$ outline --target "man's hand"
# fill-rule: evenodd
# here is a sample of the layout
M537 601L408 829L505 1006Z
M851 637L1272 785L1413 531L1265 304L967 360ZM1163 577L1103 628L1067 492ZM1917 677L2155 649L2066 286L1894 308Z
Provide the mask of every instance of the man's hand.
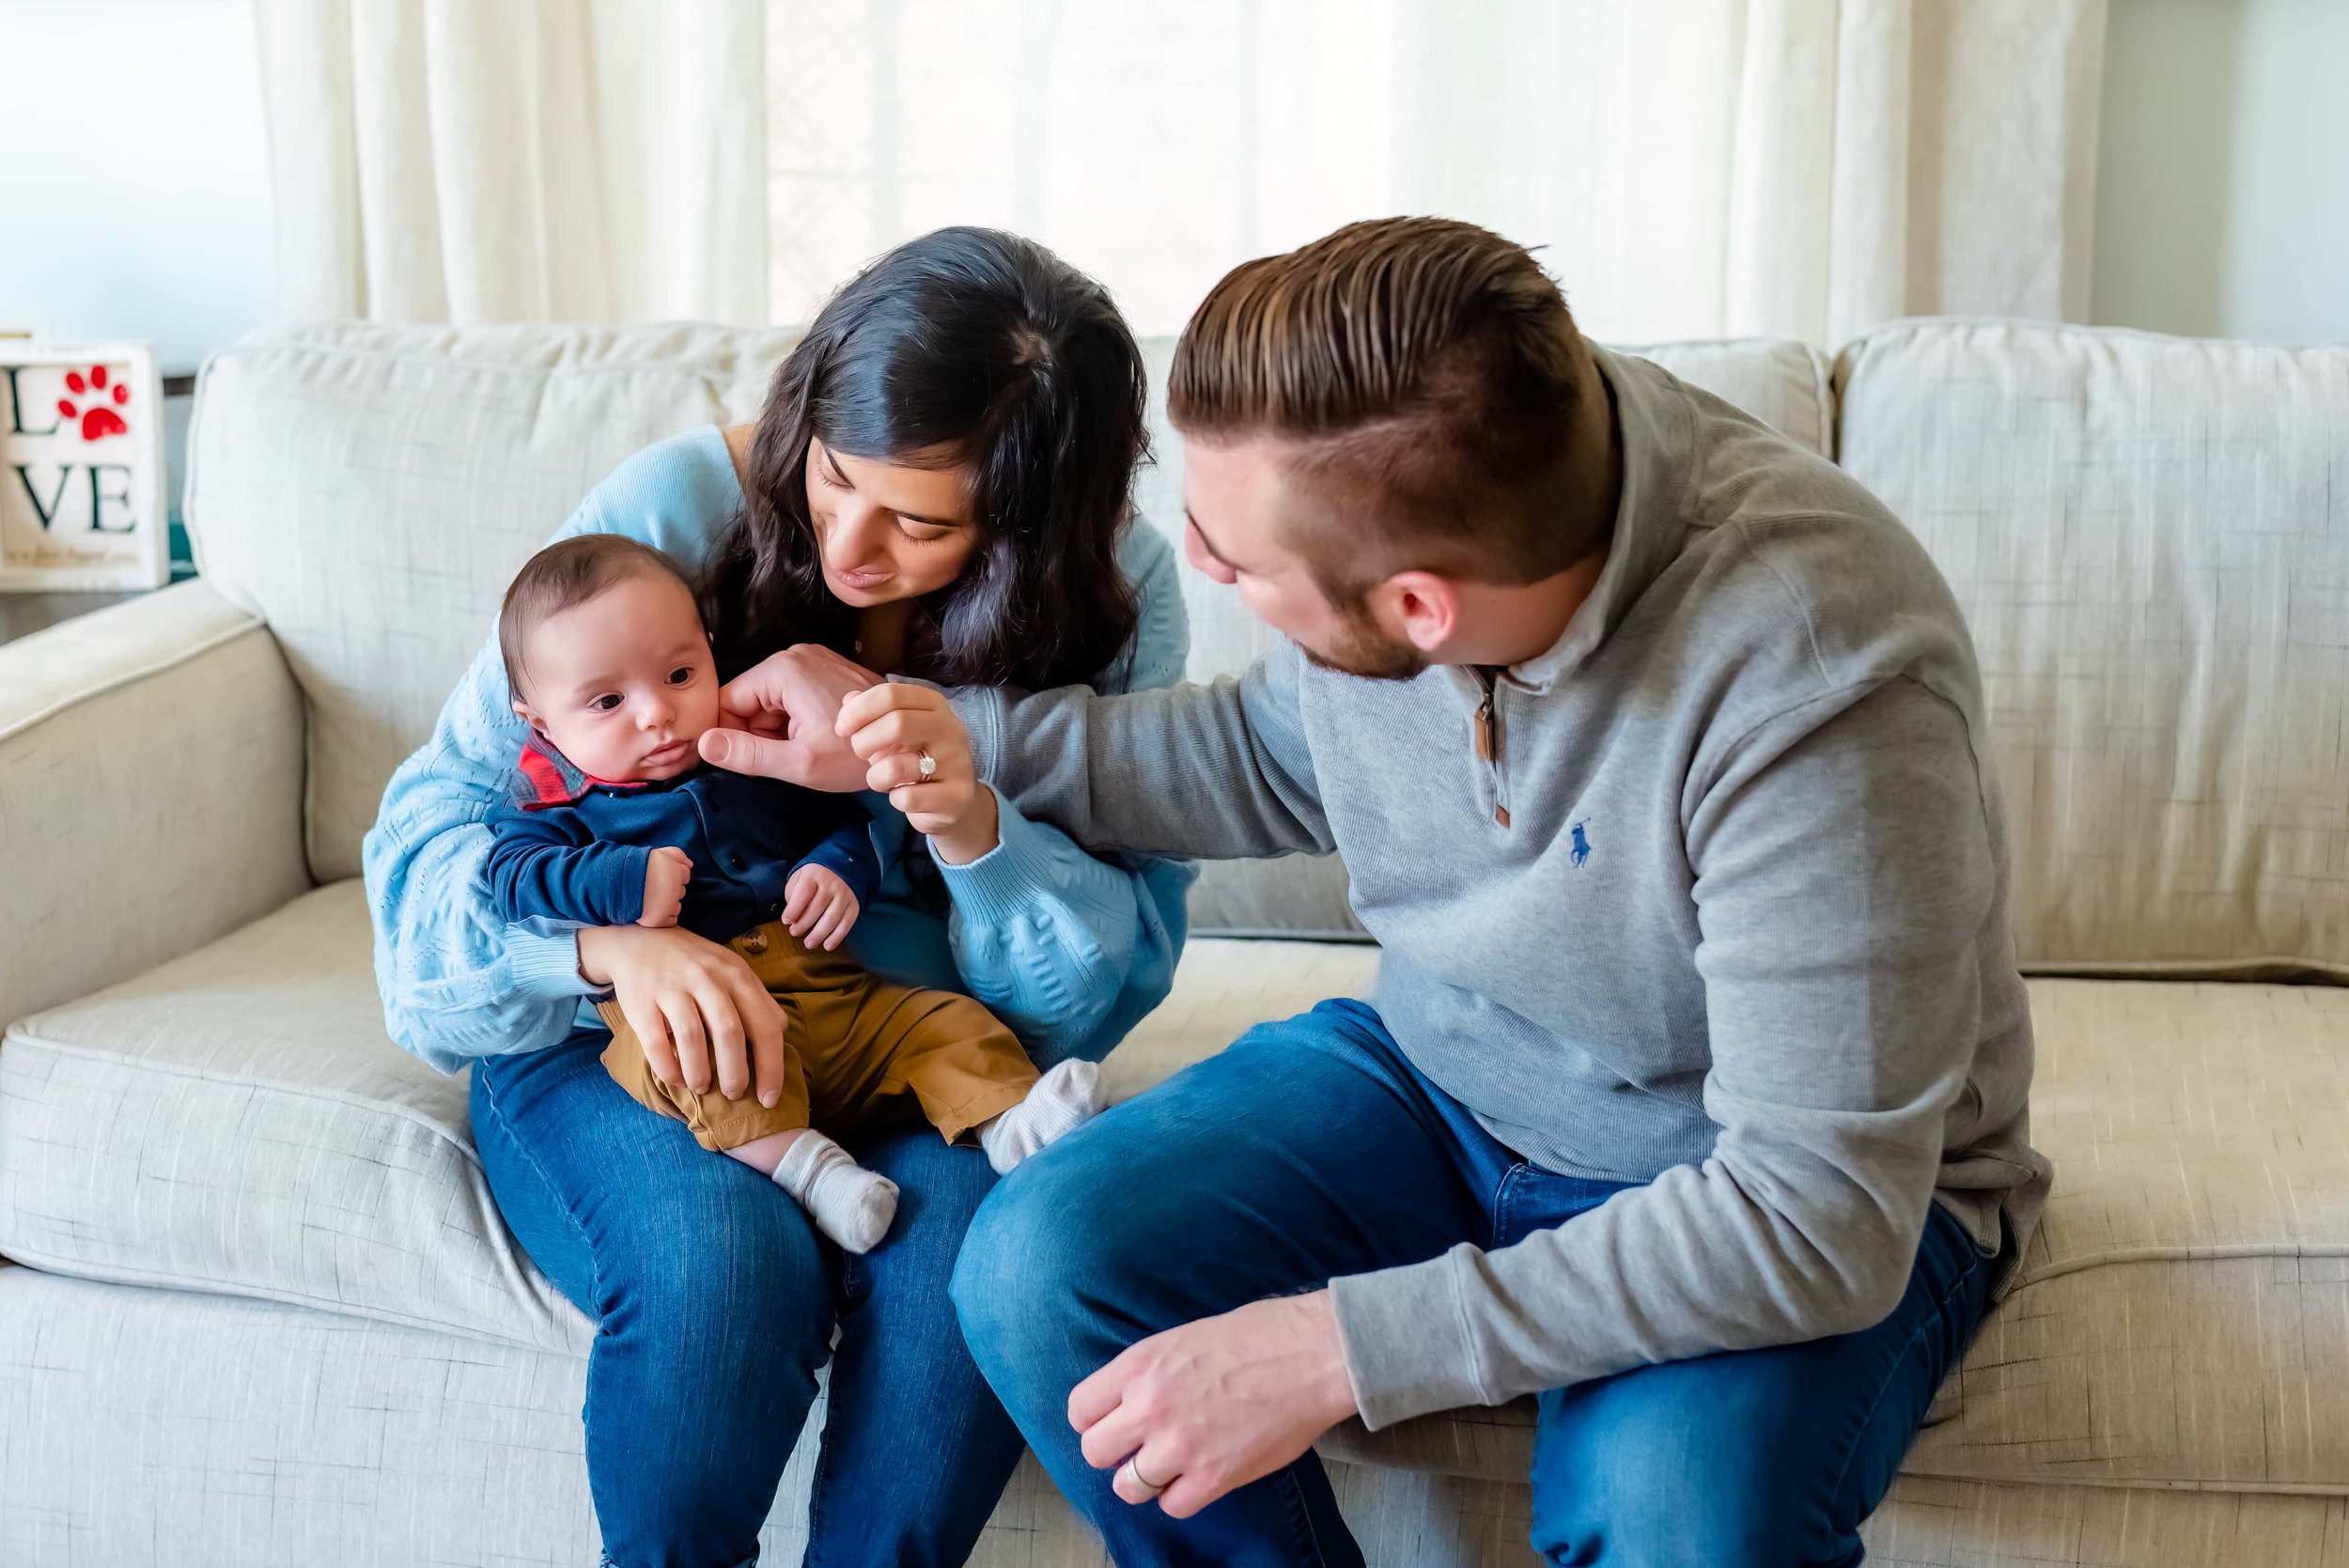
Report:
M739 728L712 728L702 735L698 752L705 761L735 771L770 777L828 792L844 793L865 788L865 765L834 729L842 701L851 693L880 683L880 676L829 649L814 644L799 644L773 655L720 689L721 714Z
M726 1099L738 1099L754 1087L758 1103L770 1108L778 1101L785 1080L784 1012L737 952L683 929L620 925L582 928L577 938L581 976L595 986L611 986L621 1011L638 1037L653 1072L663 1083L705 1094L714 1081Z
M1188 1518L1226 1493L1281 1468L1304 1453L1320 1434L1357 1411L1330 1293L1267 1299L1158 1334L1128 1348L1072 1390L1067 1410L1086 1461L1097 1468L1118 1468L1112 1490L1128 1503L1140 1504L1155 1497L1168 1516Z
M652 849L646 867L642 911L637 924L646 927L675 927L681 912L682 898L689 884L692 862L681 849L670 846Z
M802 865L793 872L786 885L786 902L780 916L795 937L809 949L835 950L851 928L861 909L856 895L838 874L822 865Z

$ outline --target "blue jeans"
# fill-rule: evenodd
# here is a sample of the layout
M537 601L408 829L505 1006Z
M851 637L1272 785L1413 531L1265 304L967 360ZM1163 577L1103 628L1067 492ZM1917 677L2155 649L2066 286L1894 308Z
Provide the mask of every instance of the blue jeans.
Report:
M687 1128L633 1102L600 1064L604 1032L583 1029L555 1048L476 1063L471 1098L474 1134L490 1187L507 1224L544 1274L599 1326L590 1354L584 1410L587 1470L607 1560L623 1568L729 1568L756 1560L757 1537L815 1393L817 1369L832 1358L831 1400L813 1494L808 1565L963 1563L1021 1452L1019 1436L965 1351L946 1289L968 1223L996 1179L977 1149L949 1147L926 1125L848 1141L858 1158L900 1185L901 1203L889 1238L867 1256L853 1259L820 1242L801 1209L768 1179L739 1162L701 1150Z
M1292 1020L1253 1030L1229 1049L1085 1126L1012 1173L977 1216L953 1285L972 1351L1058 1485L1101 1531L1121 1568L1181 1564L1361 1564L1313 1454L1181 1521L1114 1498L1109 1473L1086 1466L1065 1413L1069 1389L1128 1344L1164 1328L1353 1273L1427 1259L1464 1240L1490 1250L1570 1220L1623 1188L1616 1184L1558 1175L1522 1162L1409 1065L1367 1005L1333 1001ZM1904 1300L1877 1327L1832 1339L1644 1367L1541 1395L1532 1467L1533 1546L1555 1565L1849 1564L1862 1560L1858 1527L1882 1498L1944 1374L1957 1362L1985 1307L1989 1270L1959 1225L1936 1205Z

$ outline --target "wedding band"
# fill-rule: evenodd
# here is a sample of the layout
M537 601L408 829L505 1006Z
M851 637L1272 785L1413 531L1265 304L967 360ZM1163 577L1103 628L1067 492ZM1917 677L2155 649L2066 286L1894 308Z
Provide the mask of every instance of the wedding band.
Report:
M938 765L934 756L925 749L918 753L920 780L926 784L934 780L938 770Z
M1141 1488L1150 1497L1156 1497L1165 1489L1162 1485L1149 1483L1139 1470L1136 1456L1129 1456L1121 1468L1135 1485Z

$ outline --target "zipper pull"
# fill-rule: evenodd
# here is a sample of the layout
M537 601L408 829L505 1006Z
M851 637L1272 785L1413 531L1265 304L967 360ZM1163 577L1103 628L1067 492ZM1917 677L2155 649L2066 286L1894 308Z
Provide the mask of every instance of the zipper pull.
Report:
M1497 750L1494 722L1494 701L1488 691L1475 711L1474 722L1475 752L1480 760L1489 763L1496 759Z

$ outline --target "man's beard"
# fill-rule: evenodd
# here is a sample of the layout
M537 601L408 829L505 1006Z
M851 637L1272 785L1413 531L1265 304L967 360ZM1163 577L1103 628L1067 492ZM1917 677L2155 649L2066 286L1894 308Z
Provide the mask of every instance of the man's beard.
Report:
M1428 667L1427 657L1408 641L1388 635L1377 627L1364 607L1357 606L1340 611L1339 627L1333 644L1326 652L1298 644L1306 660L1318 668L1367 679L1392 681L1413 680Z

